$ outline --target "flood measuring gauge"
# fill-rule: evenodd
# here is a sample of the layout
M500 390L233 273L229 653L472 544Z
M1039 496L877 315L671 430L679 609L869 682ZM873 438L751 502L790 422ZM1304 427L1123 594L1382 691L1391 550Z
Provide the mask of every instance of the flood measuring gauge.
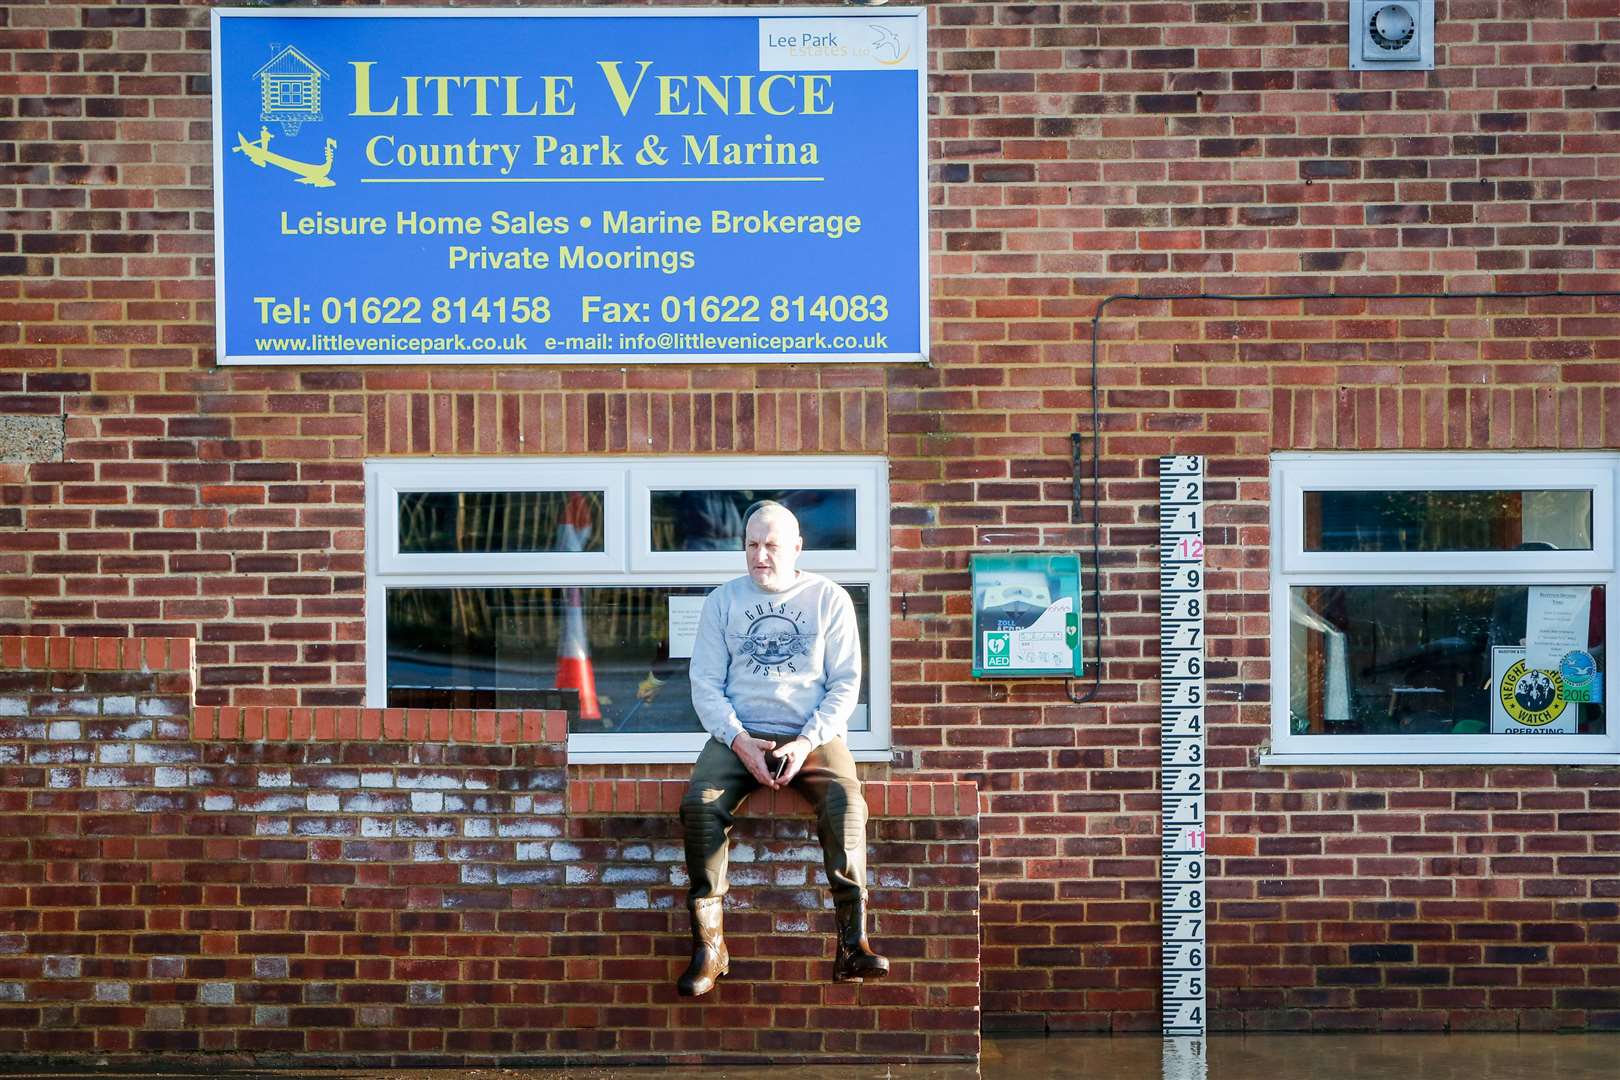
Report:
M1190 1037L1202 1040L1207 1030L1206 984L1205 761L1203 459L1200 455L1160 457L1159 503L1160 523L1161 868L1163 1032L1166 1037Z

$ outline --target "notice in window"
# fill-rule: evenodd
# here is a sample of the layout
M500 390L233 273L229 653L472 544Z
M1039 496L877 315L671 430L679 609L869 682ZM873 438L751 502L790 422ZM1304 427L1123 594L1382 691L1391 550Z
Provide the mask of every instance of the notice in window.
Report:
M668 597L669 655L671 659L690 658L693 654L702 608L706 597L673 595Z
M1496 734L1533 735L1546 734L1576 734L1580 707L1565 700L1562 691L1562 678L1556 666L1551 670L1533 668L1526 663L1526 649L1519 647L1499 646L1492 649L1493 687L1491 733Z
M1536 586L1529 589L1526 625L1526 663L1529 668L1556 671L1562 658L1571 652L1587 649L1591 586Z

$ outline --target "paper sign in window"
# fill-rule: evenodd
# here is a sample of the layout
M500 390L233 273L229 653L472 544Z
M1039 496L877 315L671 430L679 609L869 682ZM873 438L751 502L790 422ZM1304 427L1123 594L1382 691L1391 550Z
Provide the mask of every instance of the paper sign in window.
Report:
M693 654L702 608L706 598L702 596L668 596L669 658L690 658Z
M1557 671L1560 660L1568 653L1587 649L1591 586L1533 586L1529 590L1526 624L1526 665L1532 669Z

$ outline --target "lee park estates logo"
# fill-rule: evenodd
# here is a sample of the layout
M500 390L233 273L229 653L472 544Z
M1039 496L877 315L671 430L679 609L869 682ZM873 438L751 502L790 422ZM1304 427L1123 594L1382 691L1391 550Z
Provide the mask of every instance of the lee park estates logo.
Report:
M239 131L233 152L242 153L257 167L274 166L295 175L297 183L321 187L332 187L335 183L330 177L336 146L336 139L325 138L324 157L317 161L304 161L269 150L273 136L268 124L279 124L282 134L295 138L304 124L319 123L323 118L321 110L322 82L331 76L297 47L272 45L272 58L251 76L259 87L261 127L257 138L251 140Z

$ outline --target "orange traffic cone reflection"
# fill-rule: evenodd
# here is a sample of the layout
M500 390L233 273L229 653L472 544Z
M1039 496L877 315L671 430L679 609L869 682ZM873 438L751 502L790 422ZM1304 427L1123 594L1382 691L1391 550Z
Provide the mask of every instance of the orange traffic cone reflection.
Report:
M560 689L575 689L579 695L579 717L586 720L600 720L601 716L583 611L583 589L571 587L564 590L564 620L555 685ZM594 530L590 505L583 494L577 492L570 495L558 533L558 548L568 551L584 551Z
M564 589L565 600L563 634L559 652L556 686L561 689L574 689L579 691L579 715L582 719L599 720L601 715L584 622L581 590L577 588Z

